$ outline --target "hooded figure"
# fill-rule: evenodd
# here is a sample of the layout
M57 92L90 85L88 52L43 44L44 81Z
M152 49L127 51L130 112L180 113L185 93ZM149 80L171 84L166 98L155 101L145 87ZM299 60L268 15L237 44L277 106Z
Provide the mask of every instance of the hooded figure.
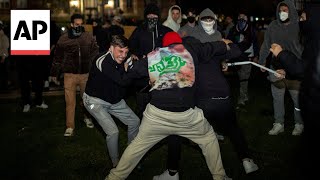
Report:
M200 13L199 17L198 24L194 29L190 36L194 37L199 40L203 43L205 42L209 42L218 41L222 39L222 37L221 33L217 30L218 28L218 26L216 20L216 16L213 12L213 11L208 8L206 8ZM207 20L210 19L212 20Z
M177 32L180 28L180 24L182 20L181 13L181 9L178 5L174 5L169 9L168 14L168 16L166 20L163 24L163 25L168 27L172 29L173 31Z
M289 50L293 53L300 59L303 49L301 42L300 44L299 34L300 30L299 25L299 17L293 3L289 0L284 0L278 4L276 14L276 20L274 20L269 24L264 37L264 41L261 47L260 51L259 64L265 64L266 59L270 52L269 49L272 43L276 43L280 45L285 49ZM281 3L287 5L289 10L287 19L285 13L279 11Z
M141 58L146 55L157 47L161 47L162 41L164 34L172 30L168 27L164 26L160 23L160 11L159 7L155 4L151 3L146 6L146 7L144 11L144 23L140 26L135 29L129 39L129 47L132 53L133 54L137 56L139 58Z
M277 19L272 21L269 25L265 33L264 40L261 46L259 59L259 63L264 65L266 64L266 60L270 52L271 45L274 43L278 44L285 50L289 51L294 54L297 58L301 59L303 47L300 41L300 37L299 18L297 11L294 6L293 2L289 0L284 0L278 4L276 14ZM269 73L268 79L271 83L271 91L273 99L274 119L273 128L269 131L269 135L276 135L284 131L285 111L285 106L284 99L286 90L290 91L290 95L294 105L293 111L294 115L295 128L292 132L292 135L300 135L303 131L304 127L299 105L298 100L299 91L300 87L300 80L294 77L287 75L285 79L280 79L273 74L274 73ZM271 68L276 70L279 69L283 69L282 65L278 61L274 61L274 56L273 54L271 64ZM293 58L287 58L286 61L293 62Z

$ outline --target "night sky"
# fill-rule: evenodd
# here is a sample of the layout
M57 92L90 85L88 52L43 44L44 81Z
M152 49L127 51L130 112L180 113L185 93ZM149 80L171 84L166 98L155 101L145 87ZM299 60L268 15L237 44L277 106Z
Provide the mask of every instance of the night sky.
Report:
M236 15L239 11L243 11L247 13L248 14L256 16L272 16L275 14L276 6L280 0L177 0L178 4L180 5L183 10L183 11L190 7L196 8L200 11L204 9L205 8L209 8L214 11L214 13L220 14L221 13L229 15ZM209 4L213 4L214 5L209 5Z

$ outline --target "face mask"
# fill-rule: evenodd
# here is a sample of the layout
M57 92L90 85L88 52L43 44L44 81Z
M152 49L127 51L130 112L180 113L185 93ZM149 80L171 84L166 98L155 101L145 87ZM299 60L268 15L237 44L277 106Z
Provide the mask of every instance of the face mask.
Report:
M280 12L279 15L281 21L286 21L288 19L289 15L287 12Z
M247 21L243 19L239 19L237 25L239 30L241 31L245 30L245 29L247 25Z
M190 23L194 23L195 21L195 17L191 16L187 17L188 22Z
M147 22L148 28L149 31L153 31L155 28L157 24L158 20L158 18L147 18Z
M74 27L73 26L72 31L73 36L76 36L77 37L81 35L83 31L84 32L85 31L83 26L76 26L78 27Z
M213 27L215 23L215 21L210 22L204 21L200 21L202 26L206 33L210 35L214 33L215 31L213 28Z

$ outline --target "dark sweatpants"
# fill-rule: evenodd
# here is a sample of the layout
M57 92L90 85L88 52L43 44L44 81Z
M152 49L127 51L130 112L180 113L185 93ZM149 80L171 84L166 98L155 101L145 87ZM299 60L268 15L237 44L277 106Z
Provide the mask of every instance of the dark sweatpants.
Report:
M22 56L24 57L19 57L17 60L17 69L19 78L19 82L21 94L21 97L23 105L30 104L31 106L32 102L31 96L32 90L35 94L35 96L34 103L36 105L41 105L43 100L42 93L43 95L44 75L44 74L46 70L46 66L47 64L46 59L41 59L41 57L36 57L32 56L28 57ZM30 80L31 82L31 87L30 84Z
M197 107L203 110L204 114L208 121L213 127L215 131L217 130L230 138L230 140L234 147L237 153L240 160L246 158L250 158L249 153L248 146L246 140L242 131L238 124L232 102L230 98L224 99L206 99L198 100ZM181 137L175 136L168 136L168 154L167 169L178 170L179 161L181 154Z

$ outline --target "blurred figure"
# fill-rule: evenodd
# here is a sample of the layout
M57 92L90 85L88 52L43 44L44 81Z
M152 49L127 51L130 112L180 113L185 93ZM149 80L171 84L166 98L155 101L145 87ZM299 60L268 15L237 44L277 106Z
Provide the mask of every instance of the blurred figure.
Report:
M93 35L95 38L99 47L99 53L101 53L107 51L109 49L111 40L111 33L109 32L109 28L111 25L111 23L109 27L107 22L106 21L104 25L101 25L99 22L93 21Z
M238 45L242 52L241 56L236 59L235 61L239 62L240 61L258 61L253 59L257 59L258 55L258 49L259 49L257 44L255 31L254 28L249 21L247 15L244 13L240 12L238 15L237 23L236 24L230 31L228 37L227 35L227 39L229 39ZM238 109L245 106L247 101L249 100L248 85L249 80L251 72L252 65L250 64L246 64L248 65L241 65L237 70L238 77L240 85L239 92L239 94L237 104L238 104L237 109Z
M111 36L116 35L124 35L124 30L122 26L123 26L121 22L121 18L118 16L114 16L112 19L112 24L108 29L109 33L110 31Z
M19 80L20 90L23 107L23 113L29 112L31 107L34 106L37 108L46 109L48 108L48 105L43 101L44 79L47 68L47 61L43 56L39 55L28 55L24 56L14 56L17 65L17 69ZM32 101L32 92L35 92L35 97Z
M9 47L9 39L4 32L4 25L2 21L0 21L0 90L6 90L8 87L8 71L7 67L8 61L7 63L7 58L9 55L8 51Z
M76 99L77 87L81 88L80 89L80 98L82 98L83 93L85 89L92 61L98 54L98 47L95 39L92 34L92 33L84 31L83 22L83 16L79 14L75 14L71 16L71 28L59 38L56 46L53 63L51 71L52 80L57 81L57 77L61 71L64 75L64 86L66 106L66 130L64 134L65 137L73 136L75 125L75 115ZM93 128L94 125L89 117L88 113L84 107L82 101L80 101L80 105L83 111L83 119L86 124L87 128Z
M283 47L278 44L272 44L270 50L281 64L285 74L291 76L302 79L299 96L299 102L301 109L301 113L304 124L304 131L302 135L302 143L300 149L294 158L298 158L297 164L297 168L299 171L302 178L311 179L317 175L318 175L317 167L310 163L310 159L316 162L320 159L319 152L319 147L314 145L318 138L318 131L320 124L318 119L320 106L320 26L319 22L320 14L320 4L316 2L312 3L308 2L304 10L305 14L305 17L301 19L301 30L305 39L304 50L302 54L302 60L289 50L283 49ZM291 58L291 62L287 60Z
M45 56L43 57L47 59L47 68L45 72L45 75L44 80L45 78L44 86L44 90L47 91L48 91L50 87L49 88L51 80L50 76L50 72L52 65L55 48L58 41L61 35L61 30L59 26L57 26L56 22L53 20L51 20L50 25L50 54L49 56Z
M228 37L229 33L229 32L234 26L233 20L232 16L226 16L225 21L223 33L223 37L226 38Z
M193 29L196 25L196 21L197 19L195 10L193 8L189 8L187 11L186 15L187 21L187 23L178 30L179 35L183 38L184 37L188 36L192 33Z
M163 25L168 27L174 31L177 32L180 28L180 24L182 20L181 13L181 8L177 5L173 5L169 10L167 19L163 22Z

